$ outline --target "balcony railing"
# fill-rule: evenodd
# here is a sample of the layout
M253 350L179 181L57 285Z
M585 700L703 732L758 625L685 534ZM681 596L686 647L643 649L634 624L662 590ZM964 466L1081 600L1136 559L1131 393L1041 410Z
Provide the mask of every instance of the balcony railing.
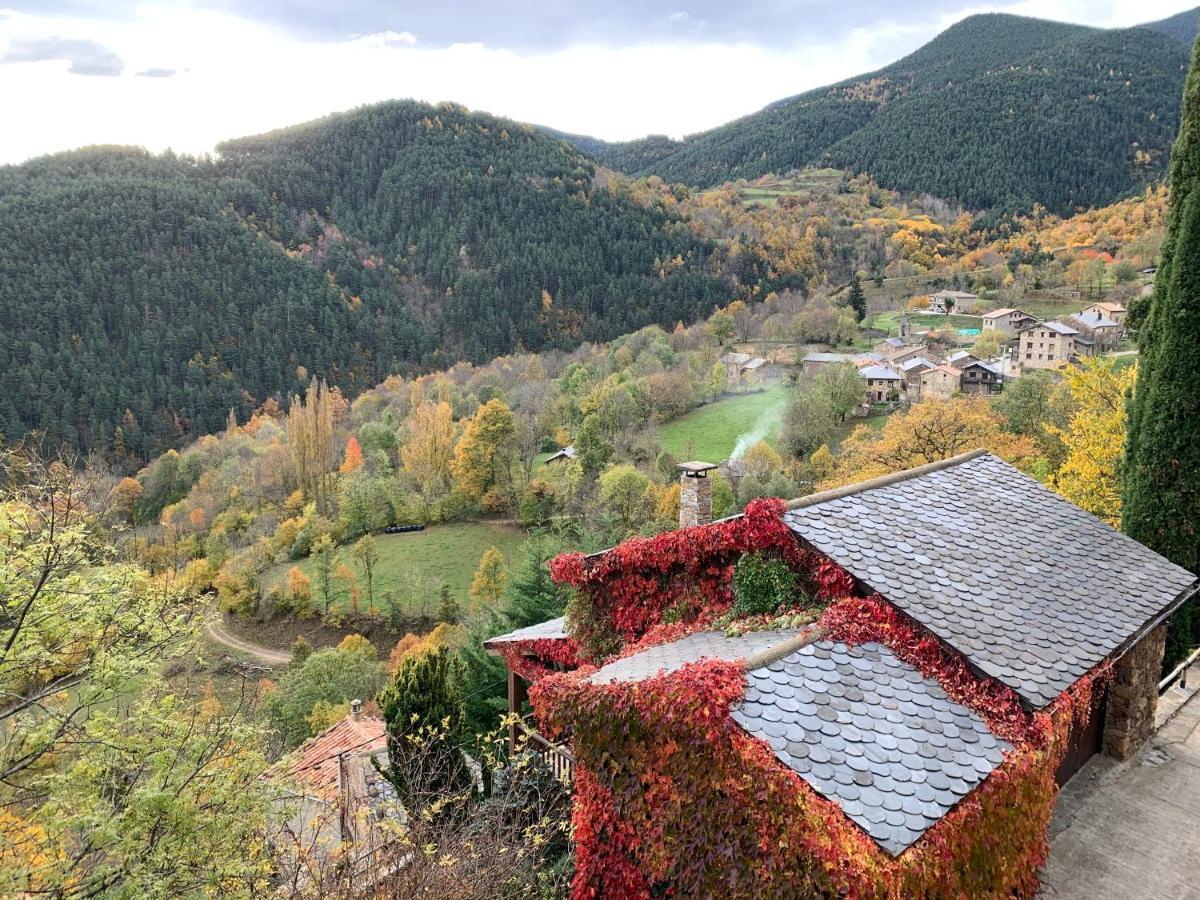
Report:
M575 761L573 756L566 747L549 741L537 732L525 724L521 723L525 748L537 753L545 762L555 776L565 784L570 784L572 780Z
M1159 682L1158 691L1160 696L1177 682L1181 688L1186 688L1189 671L1190 667L1200 659L1200 648L1197 648L1186 658L1169 674Z

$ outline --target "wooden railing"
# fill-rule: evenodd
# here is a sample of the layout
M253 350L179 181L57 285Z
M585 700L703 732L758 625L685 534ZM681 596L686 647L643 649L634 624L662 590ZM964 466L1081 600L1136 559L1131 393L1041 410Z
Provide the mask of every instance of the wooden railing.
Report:
M1200 659L1200 648L1197 648L1186 658L1169 674L1159 682L1158 692L1160 696L1178 681L1180 687L1187 688L1188 669Z
M575 759L566 747L551 742L534 730L521 722L521 727L524 737L524 746L541 756L556 777L565 784L571 784Z

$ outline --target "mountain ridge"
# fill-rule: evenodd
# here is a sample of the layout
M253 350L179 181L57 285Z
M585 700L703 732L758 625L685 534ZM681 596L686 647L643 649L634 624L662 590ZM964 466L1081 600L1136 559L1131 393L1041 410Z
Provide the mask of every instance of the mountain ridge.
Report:
M1185 44L1187 14L1133 28L1109 30L990 12L962 19L907 56L881 69L785 98L724 125L676 141L656 136L598 146L589 138L590 151L600 163L635 176L652 175L701 187L814 165L834 165L864 172L890 188L935 193L977 208L1029 209L1036 202L1060 213L1106 203L1137 189L1160 175L1173 138L1188 53ZM948 147L928 140L928 134L960 131L953 117L967 117L981 144L1002 147L1004 152L977 159L959 134ZM986 174L1003 176L995 187L973 183L980 164L995 167ZM1094 159L1068 182L1054 174L1091 155ZM923 158L896 152L919 147ZM1052 119L1066 111L1069 119L1056 127Z

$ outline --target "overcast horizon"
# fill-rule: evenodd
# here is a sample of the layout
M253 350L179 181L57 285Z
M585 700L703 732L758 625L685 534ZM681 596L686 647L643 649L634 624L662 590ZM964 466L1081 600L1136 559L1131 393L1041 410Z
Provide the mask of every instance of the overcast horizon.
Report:
M336 7L313 0L199 0L193 3L84 0L47 0L0 9L0 110L9 126L0 147L0 164L91 144L129 144L194 154L208 153L222 140L291 125L367 103L399 98L456 102L477 110L608 140L625 140L657 132L679 138L754 112L770 102L884 66L915 49L958 20L978 12L999 11L1103 27L1123 27L1166 17L1192 7L1196 0L999 2L974 4L953 0L920 0L899 12L893 3L777 2L763 0L734 7L711 0L630 3L586 1L569 10L513 0L508 5L455 0L431 8L398 10L382 0L353 0Z

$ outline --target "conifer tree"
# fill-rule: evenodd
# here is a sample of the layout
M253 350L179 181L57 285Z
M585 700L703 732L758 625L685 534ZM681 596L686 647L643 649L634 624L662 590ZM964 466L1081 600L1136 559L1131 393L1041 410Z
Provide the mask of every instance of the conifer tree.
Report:
M391 778L406 808L414 812L450 795L462 792L470 786L470 778L459 744L463 731L464 709L459 687L458 665L446 647L440 646L423 653L411 654L404 658L391 683L380 693L379 702L386 724Z
M1200 568L1200 442L1196 441L1195 424L1200 418L1200 368L1197 364L1197 342L1200 338L1200 189L1200 55L1195 52L1185 87L1180 129L1171 158L1171 194L1167 236L1164 240L1152 298L1140 318L1138 340L1140 351L1138 376L1130 406L1123 480L1123 529L1130 535L1193 573ZM1197 641L1199 618L1193 605L1173 618L1165 663L1169 664Z
M861 322L866 316L867 310L865 295L859 275L855 274L850 286L848 299L849 305L854 311L856 319Z

